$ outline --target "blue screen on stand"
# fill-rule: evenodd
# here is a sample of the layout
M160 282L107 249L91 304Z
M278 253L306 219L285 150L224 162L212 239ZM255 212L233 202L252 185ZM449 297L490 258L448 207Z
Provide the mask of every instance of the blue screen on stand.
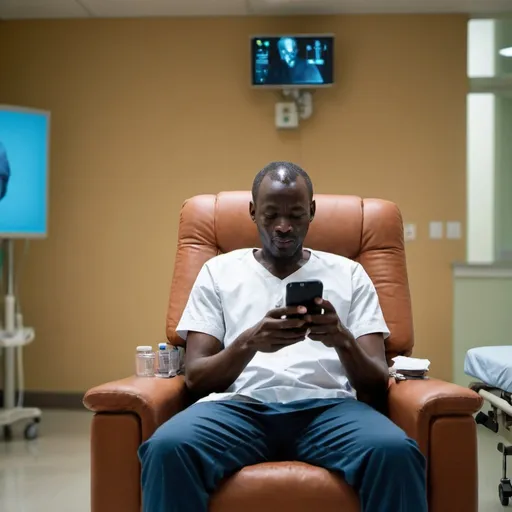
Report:
M0 238L28 238L43 237L47 235L48 197L48 160L50 115L46 112L0 106Z

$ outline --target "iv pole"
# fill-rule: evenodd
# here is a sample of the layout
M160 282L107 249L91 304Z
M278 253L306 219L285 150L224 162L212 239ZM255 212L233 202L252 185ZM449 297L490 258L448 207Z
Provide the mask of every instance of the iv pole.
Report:
M4 362L3 409L0 409L0 424L3 428L5 440L10 440L12 436L11 425L21 420L33 420L25 428L25 436L26 440L35 439L38 435L38 424L40 420L41 413L40 409L34 408L17 407L15 402L16 386L16 350L21 351L23 346L33 341L35 334L33 328L25 328L21 325L16 325L16 311L14 277L15 272L14 265L14 242L11 238L5 241L7 270L7 287L4 305L4 330L0 330L0 346L3 350Z

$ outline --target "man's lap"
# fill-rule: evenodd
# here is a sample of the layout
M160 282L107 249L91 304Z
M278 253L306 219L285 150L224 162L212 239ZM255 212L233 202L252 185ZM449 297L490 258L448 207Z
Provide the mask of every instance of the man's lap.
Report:
M179 446L186 446L220 460L226 451L236 447L251 446L242 456L247 458L246 465L285 457L289 460L299 460L323 466L325 455L336 453L338 458L351 457L353 453L378 446L391 448L407 441L407 435L390 420L369 406L352 398L345 398L336 400L310 400L281 404L266 404L232 401L213 401L196 403L172 418L155 432L152 441L160 449L166 450Z
M415 442L407 437L406 433L396 425L391 420L367 405L356 400L346 400L339 404L329 408L316 415L297 441L296 446L295 459L339 473L349 484L358 488L360 486L370 459L380 459L379 465L394 468L406 467L412 459L416 463L423 464L423 458Z

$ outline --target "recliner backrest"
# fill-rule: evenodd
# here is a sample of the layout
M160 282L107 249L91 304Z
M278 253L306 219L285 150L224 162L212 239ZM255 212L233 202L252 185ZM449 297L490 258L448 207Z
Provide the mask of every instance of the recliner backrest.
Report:
M414 343L411 305L405 257L402 219L399 209L393 202L377 199L364 199L354 196L328 195L316 194L315 198L317 205L316 215L305 242L305 247L338 254L355 260L362 264L376 287L383 312L391 333L386 345L388 360L397 355L410 355ZM186 201L181 209L177 249L167 317L167 335L170 342L177 345L182 343L175 330L198 272L206 261L219 254L241 248L261 246L256 228L249 215L250 192L223 192L216 195L198 195Z

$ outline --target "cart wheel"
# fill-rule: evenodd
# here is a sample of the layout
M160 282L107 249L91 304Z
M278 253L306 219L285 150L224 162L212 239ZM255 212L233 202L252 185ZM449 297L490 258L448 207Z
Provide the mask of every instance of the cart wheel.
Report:
M34 422L27 425L24 431L24 436L26 440L33 440L37 438L38 436L38 426L37 422Z
M502 484L500 482L498 492L499 490L499 498L502 506L508 506L509 504L509 496L506 496L505 493L504 489Z
M12 427L9 425L4 425L3 430L3 434L5 442L6 441L11 441L13 437Z

